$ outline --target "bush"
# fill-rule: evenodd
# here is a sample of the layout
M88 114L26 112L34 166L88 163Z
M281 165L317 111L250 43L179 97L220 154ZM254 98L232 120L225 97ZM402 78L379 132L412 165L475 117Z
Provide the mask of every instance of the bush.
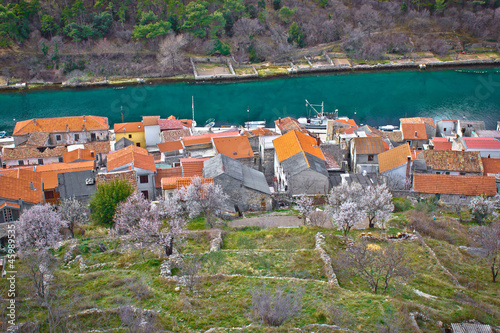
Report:
M394 212L403 212L409 210L412 206L411 207L411 202L409 199L405 198L396 197L392 199L392 202L394 206Z
M303 295L303 290L286 292L279 289L274 292L267 288L264 284L262 287L254 290L252 294L252 310L254 317L270 326L279 326L291 319L301 311L302 307L301 302Z
M111 226L113 223L113 219L117 205L127 199L133 193L133 187L128 181L122 180L115 180L111 182L99 184L93 197L90 202L91 218L96 222L106 226Z
M469 239L467 229L457 221L450 219L443 220L439 219L435 219L428 214L425 210L415 210L410 213L408 217L413 228L424 236L430 237L436 240L446 241L451 244L458 245L466 245L469 243Z

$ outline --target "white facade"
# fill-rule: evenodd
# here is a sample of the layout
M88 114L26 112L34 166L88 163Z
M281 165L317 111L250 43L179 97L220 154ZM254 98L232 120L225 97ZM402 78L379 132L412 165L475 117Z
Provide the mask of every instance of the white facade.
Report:
M479 152L481 157L484 158L500 158L500 149L473 149L467 148L466 151Z
M54 156L56 157L31 158L17 159L3 160L2 163L7 167L11 166L28 165L40 165L57 163L62 162L62 156L60 157ZM39 160L43 160L41 164Z
M451 137L449 136L455 137L457 133L457 121L451 120L439 120L436 125L437 127L437 132L443 137Z
M157 125L152 125L144 126L146 147L156 147L157 144L161 142L160 137L160 127L157 123Z
M386 184L387 182L388 187L395 189L404 189L406 176L407 165L406 163L404 164L399 166L381 173L386 179Z

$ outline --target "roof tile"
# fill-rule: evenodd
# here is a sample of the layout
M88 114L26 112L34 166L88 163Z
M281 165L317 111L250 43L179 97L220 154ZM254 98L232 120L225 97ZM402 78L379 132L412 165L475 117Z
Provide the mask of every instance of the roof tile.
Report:
M321 159L326 161L326 160L320 148L317 144L316 139L308 135L298 131L293 130L273 140L273 142L275 149L279 162L281 162L291 157L300 152L306 152Z
M180 150L184 148L181 141L179 140L177 141L173 141L161 143L157 144L157 145L161 153L176 151Z
M471 173L483 173L483 166L479 152L456 151L446 150L426 150L422 152L423 158L428 166L430 166L435 170L455 171Z
M144 126L149 126L158 125L158 121L160 118L160 116L143 116L143 121Z
M433 174L423 174L415 173L413 182L414 190L421 193L442 194L467 195L472 196L484 194L488 196L494 196L497 192L496 185L496 181L494 177L474 176L439 175Z
M466 137L462 137L461 139L462 139L468 149L500 149L500 143L497 139L491 138Z
M202 176L203 174L204 161L208 160L208 158L181 158L180 160L182 171L182 175L185 177Z
M433 127L437 127L436 126L432 118L418 117L415 117L411 118L401 118L400 120L401 124L411 124L422 123L430 125Z
M378 155L379 171L381 173L391 170L402 165L406 164L408 160L409 155L411 159L411 152L410 148L408 144L404 144L397 147L381 153Z
M403 139L406 140L426 140L427 138L427 134L426 130L425 125L424 123L402 123L401 126L401 130L403 135Z
M107 167L108 171L112 171L127 164L131 164L135 167L151 171L156 171L156 167L154 163L154 157L148 154L147 150L143 148L135 146L129 146L114 152L108 154L107 159Z
M235 159L249 157L253 157L254 155L253 151L247 136L234 136L232 137L212 138L213 144L218 153L222 154Z
M104 130L109 129L108 121L108 117L90 116L76 116L74 117L64 117L32 119L24 121L17 122L14 130L13 135L21 135L30 133L37 131L51 133L58 133L70 131L71 132L87 130L87 131Z
M355 147L355 154L370 154L377 155L385 151L384 143L381 137L357 137L352 139Z
M129 122L125 123L115 123L114 126L114 130L115 134L118 133L139 132L144 132L144 126L142 122Z

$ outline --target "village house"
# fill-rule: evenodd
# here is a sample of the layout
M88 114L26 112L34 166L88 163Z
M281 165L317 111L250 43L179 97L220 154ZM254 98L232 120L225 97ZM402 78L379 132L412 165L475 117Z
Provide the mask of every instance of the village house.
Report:
M364 172L362 173L340 173L330 175L330 183L331 187L335 187L343 185L349 185L353 183L359 183L362 187L375 186L379 185L384 184L384 180L375 173L368 173Z
M378 155L379 173L384 177L389 188L394 189L407 189L411 183L411 174L412 160L410 147L408 144L404 144L397 147L381 153Z
M253 150L256 155L259 150L260 138L260 137L271 136L277 136L277 133L267 128L258 128L250 130L245 130L241 131L240 135L246 136L248 139Z
M109 131L108 118L95 116L78 116L74 117L65 117L49 118L33 119L17 122L13 132L14 142L16 147L28 143L31 135L37 138L33 140L37 143L32 145L51 145L64 145L75 144L98 141L107 141L109 137L108 129Z
M185 177L203 176L203 170L204 162L209 159L207 158L181 158L180 161L180 167L182 171L182 176Z
M500 190L500 158L482 158L483 168L483 176L495 177L497 185L497 191Z
M428 173L451 175L483 175L483 166L479 152L443 150L426 150L418 153L418 159L424 160L426 164Z
M227 211L243 212L244 211L264 211L271 210L273 206L270 190L263 173L244 165L238 160L227 156L223 154L220 154L204 162L204 176L213 178L214 184L220 185L224 192L229 198L229 204Z
M194 177L165 177L161 179L161 184L162 194L164 198L172 197L176 191L178 191L185 187L187 187L191 184ZM202 184L213 183L213 179L210 177L200 177Z
M219 137L224 137L239 136L239 129L233 128L227 131L216 133L209 133L186 137L182 138L182 143L184 147L186 155L193 158L200 157L213 157L216 153L213 146L212 138Z
M62 172L57 174L57 186L55 190L59 195L60 200L70 199L73 198L85 204L87 204L93 196L96 189L96 183L95 179L96 173L94 169L87 170L79 171Z
M91 161L96 160L96 157L95 152L90 150L90 149L79 148L67 152L63 154L63 162L65 163L78 162L87 161Z
M351 164L351 170L356 173L365 171L369 173L376 173L378 169L378 155L386 150L387 143L384 147L384 143L381 137L357 137L352 139L350 144Z
M63 162L63 155L69 151L65 146L55 146L33 147L22 147L15 147L11 148L3 147L2 158L2 167L24 166L31 165L38 165L51 164L61 162Z
M157 144L161 142L160 137L160 127L159 122L160 116L143 116L142 122L144 127L145 143L145 147L149 150L157 150Z
M429 140L428 150L429 149L438 150L451 150L452 148L452 143L445 137L434 137Z
M161 183L163 178L181 178L182 176L182 170L180 166L176 167L159 167L157 163L156 168L155 184L156 192L156 196L161 195L163 195L162 185Z
M474 136L474 133L481 130L485 130L485 125L484 121L459 120L458 123L458 132L459 136L467 137L471 137Z
M18 169L4 170L0 170L0 224L17 221L23 211L37 204L44 203L44 200L42 190L43 187L40 175L29 169L17 168Z
M259 169L260 164L258 155L255 156L247 136L233 136L231 137L215 137L211 138L214 149L217 154L222 154L238 160L245 165L254 169Z
M275 151L274 147L273 140L279 137L280 136L276 135L271 136L259 136L259 150L260 170L264 175L268 184L271 185L273 184L274 170L274 159Z
M136 171L137 183L137 190L144 195L145 198L153 200L155 196L155 178L156 168L153 156L149 155L146 149L135 146L130 146L120 150L110 153L107 157L107 171L112 172L132 170Z
M129 122L127 123L118 123L114 124L115 141L118 141L123 138L126 138L134 143L138 147L146 147L145 134L144 126L142 122Z
M426 129L426 125L423 123L402 123L401 128L403 139L407 144L409 144L412 149L419 149L419 150L423 149L424 145L428 143L428 139Z
M275 132L281 135L283 135L289 132L290 131L298 131L308 135L312 134L301 124L297 121L297 119L291 117L287 117L285 118L279 118L279 119L275 121Z
M328 173L326 167L326 160L321 150L317 144L316 139L296 130L293 130L273 140L275 151L275 158L274 162L275 172L276 190L279 192L284 192L291 195L310 194L327 194L329 189Z
M157 146L161 154L161 161L168 164L173 164L174 162L178 162L180 158L184 156L184 147L181 140L176 141L172 141L160 143Z
M497 139L491 138L461 137L454 140L452 144L452 150L463 151L472 151L479 152L482 157L500 158L500 143Z
M424 124L425 127L426 139L429 139L436 136L436 126L432 118L420 117L415 117L411 118L400 118L400 127L402 131L403 129L403 124Z
M452 119L441 119L436 122L436 135L442 137L451 137L455 138L457 135L459 131L458 130L458 120Z
M121 137L120 139L114 142L114 146L112 148L113 151L120 150L129 146L135 145L135 143L125 137Z

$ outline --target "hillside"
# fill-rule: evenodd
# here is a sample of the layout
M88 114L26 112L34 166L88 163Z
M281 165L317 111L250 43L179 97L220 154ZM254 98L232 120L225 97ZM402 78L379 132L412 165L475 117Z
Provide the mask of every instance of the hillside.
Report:
M122 1L106 0L91 0L51 1L43 0L21 1L1 0L0 5L0 53L1 81L11 80L60 82L75 77L84 79L118 76L170 76L192 73L189 61L191 55L232 55L236 62L267 62L282 63L294 58L328 51L345 53L352 59L377 60L429 51L445 59L461 52L496 51L500 37L500 1L392 0L388 1L290 0L223 0L219 1L133 0Z
M95 330L110 332L204 332L212 328L211 332L324 332L352 330L362 332L414 332L417 324L422 332L439 332L450 327L450 323L474 320L493 325L500 325L500 303L498 283L492 283L487 262L458 246L473 246L469 236L473 223L458 223L456 214L432 203L422 203L412 208L407 200L398 200L398 211L389 223L388 236L414 229L424 237L397 241L396 245L406 250L410 275L404 280L396 279L385 293L372 293L360 276L348 277L336 258L343 258L347 246L364 238L374 252L385 249L389 245L382 230L373 230L369 235L360 229L351 232L352 239L346 243L340 232L330 228L308 227L290 228L232 227L226 222L221 225L222 229L206 229L203 217L188 222L190 231L179 250L182 258L171 269L172 277L159 277L164 270L161 250L141 249L140 244L126 243L106 236L107 228L85 225L85 237L66 242L55 253L58 260L45 304L41 306L28 296L31 289L30 278L25 275L18 283L17 313L20 322L30 322L41 331L86 331ZM252 294L264 285L275 290L301 292L301 310L281 327L275 328L264 325L251 315ZM339 285L329 282L323 261L315 248L319 231L324 235L323 248L332 261ZM222 239L222 250L209 252L220 231ZM271 212L297 219L295 211ZM18 270L29 274L28 263L21 261ZM1 287L4 294L9 283L3 278ZM255 216L254 220L265 219L268 214ZM462 217L469 220L468 212L464 211Z

